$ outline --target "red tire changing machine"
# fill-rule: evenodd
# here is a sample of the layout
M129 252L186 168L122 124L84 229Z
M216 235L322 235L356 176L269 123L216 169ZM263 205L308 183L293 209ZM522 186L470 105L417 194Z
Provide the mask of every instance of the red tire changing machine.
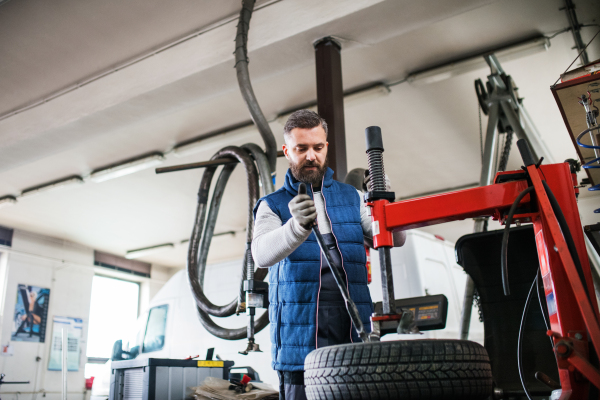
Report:
M500 172L496 175L492 185L403 201L393 202L388 193L368 192L366 200L372 216L374 249L380 249L380 255L393 246L392 232L470 218L488 216L505 224L511 207L515 202L516 211L511 221L523 223L529 222L533 223L539 261L551 327L547 333L553 340L562 391L560 398L574 400L587 399L590 383L600 389L600 370L589 361L600 354L600 318L576 198L578 192L576 176L571 170L568 163L541 165L541 161L534 160L525 141L520 140L518 144L525 166L523 170ZM391 276L391 263L383 258L381 262L383 291L383 314L371 317L374 323L399 319L399 315L389 311L395 310L393 288L386 278Z

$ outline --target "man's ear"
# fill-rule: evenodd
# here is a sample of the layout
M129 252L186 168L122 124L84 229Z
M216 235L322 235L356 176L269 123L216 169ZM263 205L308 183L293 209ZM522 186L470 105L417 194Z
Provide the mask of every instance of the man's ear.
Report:
M289 160L290 159L289 157L289 153L288 155L289 150L286 144L283 144L282 147L283 152L285 157Z

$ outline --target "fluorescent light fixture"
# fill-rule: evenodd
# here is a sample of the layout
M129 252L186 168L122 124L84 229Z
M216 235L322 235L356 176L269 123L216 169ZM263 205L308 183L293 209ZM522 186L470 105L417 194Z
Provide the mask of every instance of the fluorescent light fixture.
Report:
M375 86L358 91L344 96L344 106L349 107L355 105L361 105L371 100L376 98L381 97L388 95L391 91L389 87L382 84L380 84Z
M11 205L15 204L17 201L16 197L12 196L8 195L10 196L5 196L0 198L0 208Z
M166 159L162 153L157 152L144 156L129 160L93 171L90 176L90 179L95 182L101 182L131 174L160 164Z
M256 127L252 124L250 124L233 130L217 134L216 135L196 140L176 146L173 150L175 156L181 158L201 152L207 152L211 155L225 146L230 145L236 145L238 146L246 143L255 142L260 139L260 135Z
M487 67L486 63L483 56L487 54L495 54L500 62L505 62L547 50L550 46L550 40L545 37L539 37L524 42L490 51L483 52L477 55L429 69L413 73L407 77L407 81L416 84L426 84L435 83L468 72Z
M166 243L164 244L137 249L127 251L125 257L127 259L134 259L165 250L174 248L174 243Z
M39 194L40 193L47 192L68 186L78 184L83 184L84 182L83 178L79 176L72 176L67 178L55 181L45 184L27 189L23 190L20 197L27 197Z

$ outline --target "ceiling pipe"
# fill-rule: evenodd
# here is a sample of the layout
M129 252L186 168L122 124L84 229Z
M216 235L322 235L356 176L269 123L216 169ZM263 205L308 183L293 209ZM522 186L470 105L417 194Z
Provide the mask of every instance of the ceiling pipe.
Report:
M575 9L575 5L572 0L565 0L565 6L559 10L564 10L566 13L573 37L575 43L575 47L580 54L580 58L583 66L589 63L589 58L587 53L585 50L585 45L582 39L580 31L582 26L578 21Z

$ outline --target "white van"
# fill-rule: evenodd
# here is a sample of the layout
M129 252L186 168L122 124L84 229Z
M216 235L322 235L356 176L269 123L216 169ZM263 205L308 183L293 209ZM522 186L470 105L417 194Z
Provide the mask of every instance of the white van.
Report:
M255 335L262 352L245 356L238 353L246 348L246 340L228 341L214 337L204 329L198 319L194 302L187 279L187 272L183 269L170 279L151 301L149 311L139 317L137 330L128 341L123 341L125 350L134 350L137 358L169 358L182 359L191 356L205 358L208 348L215 348L215 355L224 360L233 360L236 366L251 366L260 374L261 380L274 386L278 386L277 374L271 369L269 327ZM445 329L425 332L421 335L385 335L382 340L437 338L459 338L461 313L466 275L461 267L455 263L454 244L433 235L417 230L408 231L406 245L391 250L396 299L439 294L444 294L448 300L448 315ZM227 304L236 296L240 282L241 260L211 265L206 270L206 295L214 304ZM372 280L370 287L373 301L381 301L382 295L378 255L376 251L371 250ZM102 376L96 378L92 391L92 399L107 399L110 380L110 360ZM469 339L483 344L483 324L479 322L477 309L473 309ZM238 328L246 325L247 321L245 314L222 319L214 318L217 323L227 328Z

